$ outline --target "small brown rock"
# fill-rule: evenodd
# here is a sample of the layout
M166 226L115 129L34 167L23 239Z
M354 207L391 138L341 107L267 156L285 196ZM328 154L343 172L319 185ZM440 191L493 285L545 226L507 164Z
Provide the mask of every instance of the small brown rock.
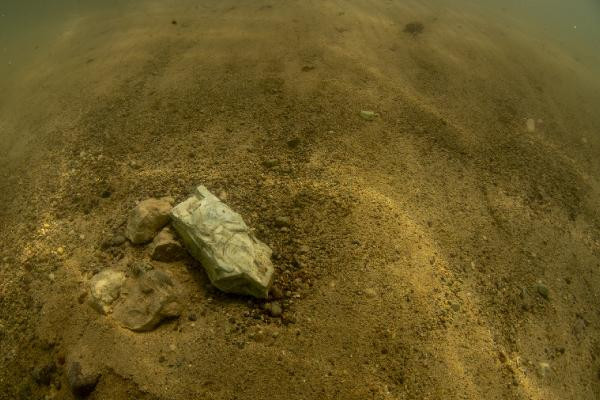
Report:
M280 162L276 159L268 159L270 160L265 160L261 163L267 168L272 168L278 165L279 163Z
M172 207L170 199L166 198L160 199L151 198L140 202L131 212L129 216L125 235L132 243L137 244L145 243L151 241L159 230L169 222L169 214Z
M102 243L101 248L104 249L108 249L108 248L121 246L122 244L126 242L126 238L122 235L118 234L108 239Z
M154 238L151 249L151 257L155 260L165 262L177 261L185 257L186 252L182 245L176 240L175 236L169 228L165 228Z
M293 139L289 139L287 142L288 147L293 149L294 148L298 147L300 144L300 139L298 138L291 138Z
M275 299L280 299L284 297L284 296L283 292L279 286L272 286L270 290L271 297Z
M289 227L290 225L290 218L285 216L277 216L275 219L275 225L279 227Z

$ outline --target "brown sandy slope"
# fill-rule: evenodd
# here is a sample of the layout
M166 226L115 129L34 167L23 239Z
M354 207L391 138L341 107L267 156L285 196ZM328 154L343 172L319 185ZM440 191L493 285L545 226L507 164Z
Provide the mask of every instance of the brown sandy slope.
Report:
M259 1L202 1L193 6L165 1L132 8L110 18L92 16L64 21L64 35L39 51L38 58L0 96L0 305L0 398L71 398L62 361L75 358L103 374L91 399L590 399L600 398L600 156L600 83L576 59L519 29L467 12L403 2L373 1ZM121 230L129 209L146 197L169 195L181 200L199 183L225 198L275 251L277 286L288 292L284 320L264 316L259 303L213 291L201 267L191 260L161 265L182 282L183 316L148 333L131 333L98 314L85 302L86 281L99 269L148 257L147 248L129 246L104 252L99 244ZM53 361L57 366L52 388L35 382L32 371ZM410 21L422 21L425 32L414 37L402 31ZM380 113L375 121L363 121L357 113L366 109ZM526 118L542 119L535 133L525 131ZM276 217L290 217L289 231L275 226ZM546 300L537 292L539 282L550 290ZM261 164L270 158L280 161L273 169Z

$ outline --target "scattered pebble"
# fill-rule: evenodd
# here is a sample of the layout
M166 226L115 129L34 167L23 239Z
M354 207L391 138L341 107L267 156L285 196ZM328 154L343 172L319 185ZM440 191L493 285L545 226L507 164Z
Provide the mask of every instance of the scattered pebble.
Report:
M531 132L529 133L535 132L535 125L536 123L534 119L532 118L528 118L526 121L526 128L527 132Z
M270 315L273 317L279 317L282 315L283 311L282 307L279 302L275 301L271 303L270 311Z
M41 366L35 368L32 375L37 384L48 386L51 382L52 378L56 371L56 365L52 362L48 363L48 364Z
M276 159L270 159L262 162L262 165L267 168L273 168L279 164L279 161Z
M292 138L287 141L287 145L288 147L293 149L298 147L300 144L300 139L298 138Z
M371 121L375 119L377 115L378 114L373 111L369 110L364 110L360 111L360 117L364 119L364 120Z
M544 299L548 300L549 298L549 291L548 287L541 283L539 283L536 285L536 289L539 295L543 297Z
M409 34L415 37L420 34L424 31L424 27L423 23L416 21L415 22L411 22L406 24L404 30L404 32Z
M545 377L550 374L551 370L550 364L546 362L540 362L538 365L538 370L539 374L541 377Z
M278 286L272 286L270 290L271 297L275 299L280 299L284 297L284 295L280 287Z
M107 249L111 247L116 247L120 246L126 242L126 238L122 235L118 234L113 236L105 241L101 244L102 249Z
M290 225L290 218L286 216L277 216L275 219L275 225L279 227L289 227Z

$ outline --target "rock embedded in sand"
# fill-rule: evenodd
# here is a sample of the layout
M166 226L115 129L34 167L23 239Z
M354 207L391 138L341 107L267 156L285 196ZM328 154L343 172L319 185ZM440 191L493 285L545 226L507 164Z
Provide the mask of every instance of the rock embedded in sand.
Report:
M176 261L185 257L186 253L185 249L182 246L176 239L174 234L169 228L164 228L153 240L151 248L151 258L158 261L167 262Z
M171 212L173 226L191 255L201 262L214 286L225 292L249 295L259 298L266 298L272 281L274 269L270 259L272 251L266 244L256 238L241 216L223 203L203 186L198 186L192 197L174 207Z
M538 373L541 378L548 376L551 372L552 371L551 368L550 364L547 362L539 362L538 365Z
M280 299L284 297L284 296L283 292L279 286L274 286L270 288L270 294L273 299Z
M414 22L407 23L403 31L406 33L410 34L414 37L415 37L420 34L424 31L424 24L418 21L412 21Z
M140 202L130 213L128 220L125 236L134 244L141 244L151 241L160 229L164 227L169 221L169 213L171 209L171 199L167 198L157 199L152 198Z
M275 219L275 225L278 227L288 227L291 225L291 221L289 217L285 216L277 216Z
M121 271L110 269L105 269L92 277L90 284L90 289L92 304L100 313L107 314L112 310L111 306L115 300L119 297L122 286L126 279L125 274Z
M54 375L56 371L56 366L54 362L50 362L44 365L36 367L33 371L32 376L36 382L41 385L49 386L51 382Z
M181 311L175 283L166 273L160 270L143 268L135 266L132 276L127 277L124 272L114 269L107 269L94 276L90 282L91 302L95 309L104 314L109 314L124 327L134 331L146 331L154 329L163 319L179 316Z
M101 248L104 249L108 249L108 248L121 246L122 244L126 242L126 238L123 235L117 234L106 240L101 244Z
M177 317L181 314L181 307L177 296L174 282L167 274L157 269L148 271L142 272L137 276L129 278L123 285L121 299L114 307L113 317L124 327L134 331L148 331L154 329L163 319Z
M72 392L77 397L84 397L93 392L101 375L98 371L83 370L80 362L74 361L69 364L67 368L67 379Z
M539 295L545 299L548 300L549 298L549 291L548 287L541 283L539 283L536 285L536 289Z
M301 143L300 139L296 137L297 138L292 138L290 139L286 142L288 147L292 149L293 149L297 148L300 144Z
M273 168L279 165L279 160L275 159L267 159L269 160L264 160L262 163L263 166L269 169L272 168Z
M535 132L536 128L536 121L532 118L528 118L526 121L526 128L527 132L531 132L529 133Z

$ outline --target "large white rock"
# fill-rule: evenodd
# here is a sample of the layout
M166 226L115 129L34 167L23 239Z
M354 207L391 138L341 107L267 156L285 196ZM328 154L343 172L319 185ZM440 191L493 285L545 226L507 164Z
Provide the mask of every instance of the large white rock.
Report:
M191 255L202 263L213 285L225 292L250 295L259 298L266 298L271 284L274 269L270 259L272 251L266 244L256 238L245 223L240 215L223 203L203 186L198 186L192 196L172 209L171 214L173 226Z

